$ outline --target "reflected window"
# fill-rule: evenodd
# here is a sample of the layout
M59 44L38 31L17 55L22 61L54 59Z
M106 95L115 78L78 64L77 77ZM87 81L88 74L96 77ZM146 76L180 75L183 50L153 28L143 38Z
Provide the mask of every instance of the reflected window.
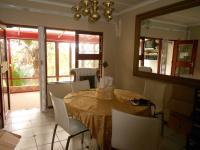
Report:
M139 60L139 67L146 67L151 68L153 73L159 73L160 71L159 67L160 63L160 59L161 47L161 39L155 38L146 37L142 37L140 38L140 42L139 55L140 53Z

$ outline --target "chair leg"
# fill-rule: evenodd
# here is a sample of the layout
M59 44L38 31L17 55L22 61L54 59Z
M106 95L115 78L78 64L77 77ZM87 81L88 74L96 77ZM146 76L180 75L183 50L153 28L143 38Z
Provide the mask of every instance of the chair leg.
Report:
M161 120L162 118L161 131L161 136L164 136L164 123L165 125L164 120L164 114L162 114L161 118L162 116Z
M56 124L54 128L53 137L52 137L51 150L53 150L54 142L56 132L58 124Z
M72 136L69 136L66 144L66 149L64 150L68 150L71 137Z
M84 137L84 133L82 133L81 142L82 149L83 149Z

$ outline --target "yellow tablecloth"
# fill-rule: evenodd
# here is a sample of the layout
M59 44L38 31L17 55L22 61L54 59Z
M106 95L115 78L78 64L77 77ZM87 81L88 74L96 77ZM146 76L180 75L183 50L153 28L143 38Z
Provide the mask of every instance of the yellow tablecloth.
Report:
M65 96L65 102L67 109L68 112L78 119L79 119L89 128L91 133L94 138L96 138L97 142L100 146L101 149L110 149L111 145L112 125L111 116L111 112L112 108L118 109L118 110L132 114L147 116L151 115L151 110L149 106L134 106L130 104L129 99L137 98L141 98L142 96L133 92L125 90L115 89L114 92L114 97L112 100L108 100L100 99L95 96L96 91L94 90L82 91L74 93L71 93Z

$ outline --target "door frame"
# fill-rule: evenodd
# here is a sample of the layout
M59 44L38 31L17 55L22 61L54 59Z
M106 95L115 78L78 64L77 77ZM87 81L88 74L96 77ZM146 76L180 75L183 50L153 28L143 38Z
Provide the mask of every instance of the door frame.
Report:
M189 73L189 74L193 74L195 65L196 57L198 42L198 40L175 40L174 42L173 55L172 60L171 75L175 76L176 74L176 68L182 66L186 66L190 68ZM179 47L180 44L193 44L191 58L191 60L187 62L183 61L177 61L177 59Z
M7 114L8 112L5 112L5 105L3 96L3 92L2 77L1 68L2 70L2 64L1 64L0 65L1 65L0 72L0 83L1 81L0 86L1 84L0 91L0 101L1 113L0 111L1 115L2 123L2 127L4 127L4 122L7 116ZM3 29L4 43L5 60L6 61L8 61L7 47L6 32L6 24L5 24L1 22L0 23L0 29L1 27ZM9 68L5 73L6 78L7 90L6 88L8 99L8 111L10 110L10 97L9 82ZM0 63L3 63L2 62L1 60ZM0 59L2 59L1 57Z

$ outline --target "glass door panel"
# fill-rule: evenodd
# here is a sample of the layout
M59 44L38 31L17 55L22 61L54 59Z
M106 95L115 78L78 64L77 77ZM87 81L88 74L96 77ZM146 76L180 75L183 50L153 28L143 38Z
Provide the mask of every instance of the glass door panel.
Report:
M98 68L99 64L99 61L97 60L79 60L79 68Z
M172 63L172 67L171 74L175 76L184 76L191 75L193 74L196 57L197 48L198 42L197 40L179 40L174 42L173 56Z
M180 44L178 48L180 48L178 50L177 61L181 61L190 62L192 58L192 54L193 44Z
M47 42L47 72L48 82L55 82L56 80L56 67L55 52L55 42Z
M75 67L75 32L72 31L62 30L47 29L46 31L46 35L47 39L46 38L47 50L47 75L48 83L51 82L69 81L73 80L72 79L70 75L70 70Z
M70 59L71 61L70 54L70 44L68 43L59 43L59 74L60 76L64 76L68 75L69 77L70 73L70 67L71 69L70 64Z
M91 35L83 34L79 34L79 54L98 54L100 53L99 42L100 36L98 35Z
M0 71L0 127L4 127L4 120L6 120L6 116L10 107L10 101L9 90L8 73L8 66L7 57L6 44L6 40L5 29L1 27L3 26L1 24L0 27L0 66L1 64Z
M92 32L77 31L76 34L76 68L100 68L101 71L102 61L102 42L103 38L102 33Z

